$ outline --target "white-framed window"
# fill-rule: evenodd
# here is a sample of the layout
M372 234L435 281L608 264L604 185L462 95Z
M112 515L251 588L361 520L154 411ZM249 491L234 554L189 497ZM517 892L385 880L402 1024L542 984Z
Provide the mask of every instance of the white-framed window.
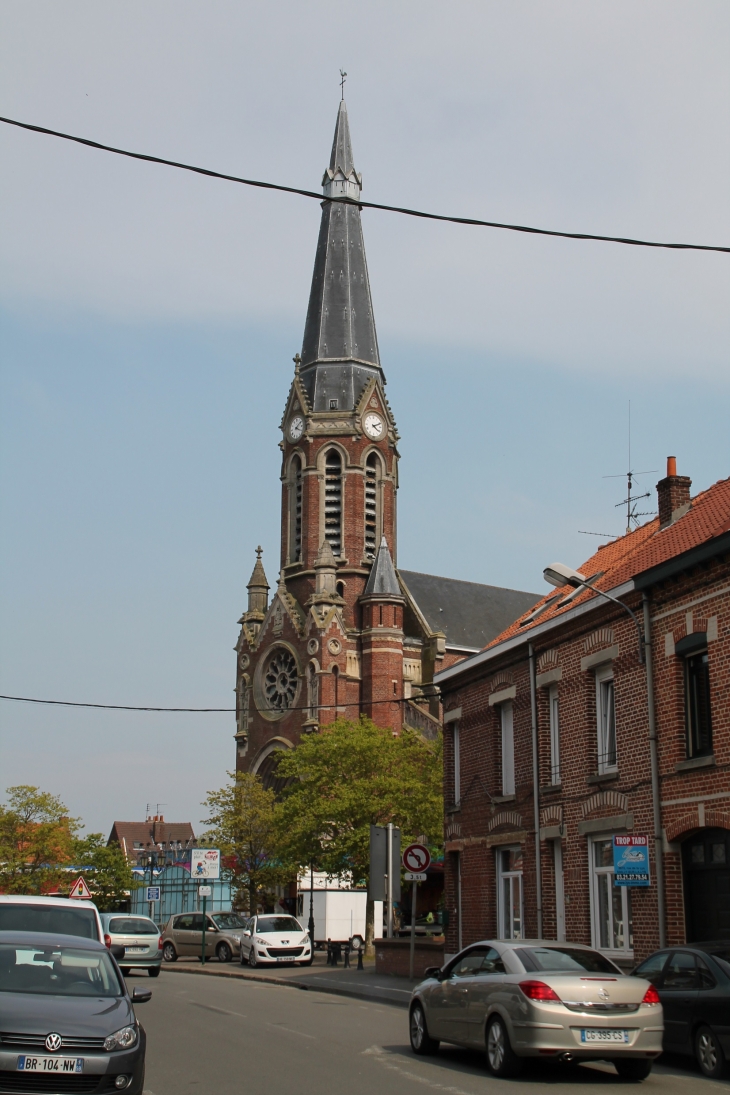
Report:
M617 765L616 721L615 716L615 699L613 669L611 665L600 668L596 673L597 748L597 769L599 773L616 769Z
M454 805L458 804L460 800L461 789L460 784L460 731L459 722L455 721L452 728L453 740L454 764Z
M511 846L496 848L498 931L498 936L502 939L520 939L524 937L523 922L523 858L521 846Z
M588 840L592 933L593 945L596 949L620 956L633 956L633 931L630 887L614 885L613 854L613 836L595 836Z
M501 739L502 777L502 794L506 796L515 794L514 739L513 716L513 706L511 702L500 704Z
M548 690L550 741L550 781L552 785L561 784L560 759L560 737L559 714L558 685L553 683Z

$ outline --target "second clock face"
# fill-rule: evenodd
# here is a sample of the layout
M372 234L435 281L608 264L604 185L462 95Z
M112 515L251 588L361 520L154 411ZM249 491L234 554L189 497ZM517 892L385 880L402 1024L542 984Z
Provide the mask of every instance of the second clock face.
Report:
M384 424L382 419L379 414L372 413L368 413L365 417L363 423L364 429L368 436L374 439L379 437L383 434Z
M304 419L301 416L297 416L292 418L289 424L289 437L294 441L298 440L302 437L305 427Z

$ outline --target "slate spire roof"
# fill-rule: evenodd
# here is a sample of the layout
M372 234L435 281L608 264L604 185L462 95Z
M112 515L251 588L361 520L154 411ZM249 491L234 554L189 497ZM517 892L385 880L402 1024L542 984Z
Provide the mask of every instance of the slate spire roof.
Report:
M382 376L362 230L360 209L356 203L360 196L362 179L355 169L345 100L339 106L329 166L323 177L324 202L301 355L300 376L315 411L353 410L371 376ZM350 198L353 204L330 202L327 198Z
M403 596L385 536L383 536L377 556L371 570L363 596L375 595L402 598Z

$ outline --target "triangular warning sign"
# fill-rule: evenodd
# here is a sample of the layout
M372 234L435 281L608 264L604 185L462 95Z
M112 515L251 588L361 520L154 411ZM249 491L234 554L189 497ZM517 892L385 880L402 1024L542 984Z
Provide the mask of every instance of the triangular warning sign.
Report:
M83 899L91 899L91 893L83 877L80 875L72 887L69 896L70 898Z

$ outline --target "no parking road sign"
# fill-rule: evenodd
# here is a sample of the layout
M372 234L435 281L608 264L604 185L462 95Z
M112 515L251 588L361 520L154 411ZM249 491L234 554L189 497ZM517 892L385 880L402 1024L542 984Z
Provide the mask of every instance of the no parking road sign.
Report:
M410 845L405 849L402 859L403 865L406 871L416 874L420 874L426 871L430 864L431 860L430 851L422 844L415 843Z

